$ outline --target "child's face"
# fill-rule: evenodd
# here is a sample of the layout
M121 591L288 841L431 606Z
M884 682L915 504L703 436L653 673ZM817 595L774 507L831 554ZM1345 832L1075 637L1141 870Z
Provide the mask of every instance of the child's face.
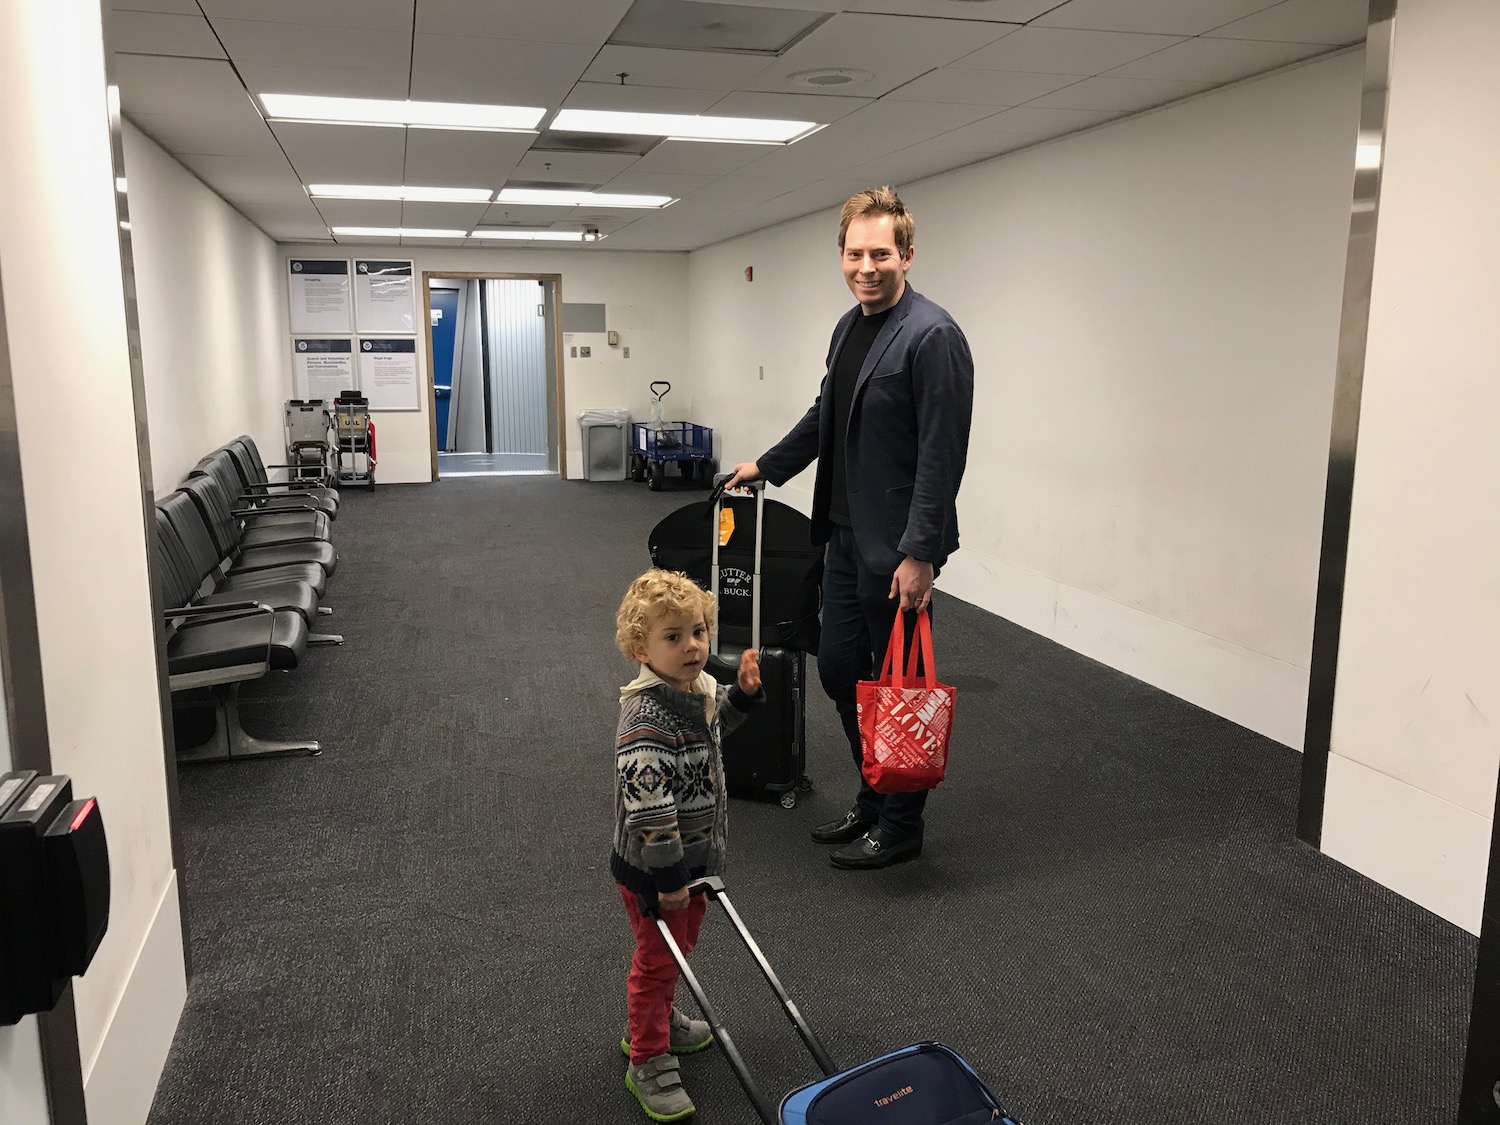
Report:
M636 660L647 665L659 676L680 690L689 691L703 668L709 652L709 632L702 614L667 614L652 620L644 644L635 646Z

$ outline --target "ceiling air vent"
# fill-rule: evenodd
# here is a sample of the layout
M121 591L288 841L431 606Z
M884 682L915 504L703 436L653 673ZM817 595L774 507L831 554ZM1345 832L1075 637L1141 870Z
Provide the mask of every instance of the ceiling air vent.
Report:
M532 151L616 154L643 156L660 142L658 137L568 132L547 130L532 144Z
M874 76L868 71L846 68L824 68L797 72L788 76L788 80L794 84L815 89L826 89L864 83Z

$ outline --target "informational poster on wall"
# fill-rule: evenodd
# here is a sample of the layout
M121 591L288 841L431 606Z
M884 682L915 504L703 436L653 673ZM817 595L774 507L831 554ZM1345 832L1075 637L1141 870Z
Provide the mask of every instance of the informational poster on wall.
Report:
M355 378L352 341L347 338L295 338L293 343L295 376L299 394L303 399L334 400L341 391L355 389Z
M415 333L415 296L412 260L389 260L355 259L354 268L355 311L357 330L362 333Z
M361 338L359 345L359 385L372 410L419 410L420 404L415 338Z
M294 259L289 262L288 284L290 305L290 330L295 335L336 335L352 333L350 273L348 260Z

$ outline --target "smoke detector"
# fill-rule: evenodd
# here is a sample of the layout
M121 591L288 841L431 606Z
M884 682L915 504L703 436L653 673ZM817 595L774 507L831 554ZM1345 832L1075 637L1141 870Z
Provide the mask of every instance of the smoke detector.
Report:
M822 68L794 73L788 76L788 80L796 85L818 89L825 89L861 83L870 80L873 76L872 72L848 68Z

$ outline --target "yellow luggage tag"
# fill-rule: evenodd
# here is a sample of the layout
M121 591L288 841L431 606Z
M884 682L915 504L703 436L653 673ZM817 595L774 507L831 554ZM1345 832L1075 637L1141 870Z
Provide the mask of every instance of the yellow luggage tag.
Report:
M733 533L735 524L733 509L726 505L721 508L719 520L719 546L723 547L727 545Z

